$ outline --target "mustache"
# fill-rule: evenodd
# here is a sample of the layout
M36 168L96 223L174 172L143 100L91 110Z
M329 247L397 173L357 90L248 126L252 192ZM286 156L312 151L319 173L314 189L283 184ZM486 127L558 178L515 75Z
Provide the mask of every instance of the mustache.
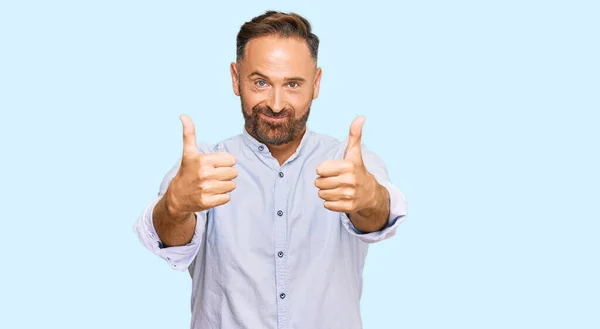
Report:
M270 117L274 118L278 118L287 117L293 116L294 112L292 109L288 108L287 107L278 112L275 112L268 106L257 105L253 107L253 113L254 115L263 114Z

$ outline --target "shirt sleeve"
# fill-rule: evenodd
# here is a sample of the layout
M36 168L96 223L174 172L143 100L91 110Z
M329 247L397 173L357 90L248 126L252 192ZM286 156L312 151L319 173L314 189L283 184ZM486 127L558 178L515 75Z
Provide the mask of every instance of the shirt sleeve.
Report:
M367 233L359 231L351 222L347 214L341 213L341 219L342 223L349 233L357 237L362 241L366 243L375 243L392 237L396 234L398 227L405 219L407 215L407 203L404 195L390 180L387 169L382 159L374 153L368 150L364 144L361 146L364 163L367 169L375 178L379 184L386 188L389 193L390 199L390 212L386 226L381 230Z
M133 229L138 238L144 247L154 254L165 260L172 268L183 271L188 268L195 258L199 250L204 235L208 211L196 212L197 221L194 234L190 243L182 246L164 247L153 225L153 212L154 208L158 202L163 196L179 168L181 159L167 172L160 185L158 196L148 204L147 204L135 223ZM203 147L206 151L209 146Z

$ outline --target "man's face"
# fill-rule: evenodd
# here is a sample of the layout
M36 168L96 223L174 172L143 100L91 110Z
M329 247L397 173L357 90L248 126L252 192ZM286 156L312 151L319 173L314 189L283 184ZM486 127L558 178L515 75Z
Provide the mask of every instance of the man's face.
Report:
M321 73L321 69L316 67L316 63L311 57L308 46L304 40L297 38L282 38L278 36L266 36L249 40L243 60L231 64L231 71L234 93L241 98L242 110L245 120L245 126L249 133L263 143L271 145L279 145L289 143L304 132L309 114L312 101L318 96Z

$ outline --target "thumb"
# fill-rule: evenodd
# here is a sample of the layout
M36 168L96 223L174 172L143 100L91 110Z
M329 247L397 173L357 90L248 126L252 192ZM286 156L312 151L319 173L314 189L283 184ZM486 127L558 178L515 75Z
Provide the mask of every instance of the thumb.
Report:
M183 153L197 153L198 151L195 132L195 127L191 119L187 115L183 114L180 117L183 128Z
M365 116L359 116L354 119L350 127L349 135L348 140L347 146L344 155L344 159L347 159L349 157L359 157L362 159L361 153L362 133L362 128L366 118Z

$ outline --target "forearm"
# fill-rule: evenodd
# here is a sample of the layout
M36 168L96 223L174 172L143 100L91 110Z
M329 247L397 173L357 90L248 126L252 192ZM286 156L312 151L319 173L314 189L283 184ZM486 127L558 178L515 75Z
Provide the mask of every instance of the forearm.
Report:
M164 247L178 246L182 246L190 243L194 235L196 224L196 217L194 213L189 213L175 214L169 206L168 193L165 193L153 210L153 225Z
M354 213L349 214L350 221L351 221L355 228L362 232L367 233L378 231L382 229L387 225L390 212L390 196L388 190L384 187L378 184L377 185L376 191L370 206Z

